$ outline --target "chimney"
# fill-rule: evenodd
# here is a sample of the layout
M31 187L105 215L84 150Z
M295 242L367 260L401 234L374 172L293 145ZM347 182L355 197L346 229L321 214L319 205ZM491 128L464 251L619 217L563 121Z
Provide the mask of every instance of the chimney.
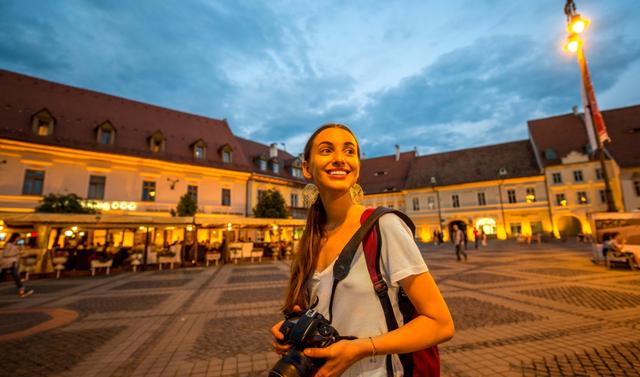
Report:
M417 146L414 146L414 156L417 157L419 156L419 152L418 151Z
M573 115L575 116L579 116L580 113L579 110L578 106L574 105L572 108Z
M400 148L398 144L396 144L395 147L395 161L398 162L400 158Z
M278 154L278 152L277 143L272 143L271 145L270 143L270 147L269 156L271 158L277 158Z

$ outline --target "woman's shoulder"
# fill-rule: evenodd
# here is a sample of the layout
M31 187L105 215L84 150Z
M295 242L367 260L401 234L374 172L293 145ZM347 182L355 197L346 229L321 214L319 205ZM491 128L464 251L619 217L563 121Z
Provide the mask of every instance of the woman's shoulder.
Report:
M382 232L406 232L411 233L409 225L399 216L395 213L391 212L385 214L380 217L379 222Z

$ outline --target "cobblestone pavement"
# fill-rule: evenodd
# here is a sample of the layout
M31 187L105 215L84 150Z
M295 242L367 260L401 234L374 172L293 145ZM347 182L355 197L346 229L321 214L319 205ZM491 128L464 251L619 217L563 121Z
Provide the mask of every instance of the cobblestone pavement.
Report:
M46 314L37 312L37 308L57 308L78 311L79 317L69 325L0 343L2 362L0 376L194 376L265 376L278 357L270 351L269 327L280 318L278 311L287 281L288 266L285 262L266 262L204 267L183 270L153 271L91 277L38 280L30 282L37 294L21 300L9 281L0 285L0 336L29 328L49 319ZM640 376L640 273L621 270L610 271L589 262L590 252L584 245L552 244L524 246L506 242L496 242L480 250L469 250L468 262L457 262L450 246L422 246L423 254L452 312L456 325L456 335L451 341L440 346L443 376ZM30 309L22 315L15 314L19 308Z

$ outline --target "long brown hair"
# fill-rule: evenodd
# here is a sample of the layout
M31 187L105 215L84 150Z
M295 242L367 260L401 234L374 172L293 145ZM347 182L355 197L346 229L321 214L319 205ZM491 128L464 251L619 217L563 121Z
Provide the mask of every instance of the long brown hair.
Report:
M308 289L308 284L310 276L312 275L317 264L321 240L326 234L324 228L327 219L326 212L321 200L320 195L318 198L309 208L305 228L299 243L299 247L294 256L291 266L291 273L287 292L284 305L282 309L285 314L291 314L295 305L300 306L302 310L306 310L310 304L310 299ZM360 148L354 133L347 126L337 123L331 123L320 126L310 137L305 146L303 155L308 164L311 156L311 150L315 137L322 131L328 128L340 128L350 133L356 140L358 159L360 159Z

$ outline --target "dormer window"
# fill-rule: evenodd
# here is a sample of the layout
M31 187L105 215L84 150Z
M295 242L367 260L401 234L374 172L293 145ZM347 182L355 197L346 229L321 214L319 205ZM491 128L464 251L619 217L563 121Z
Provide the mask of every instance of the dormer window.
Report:
M31 120L32 126L32 131L39 136L47 136L52 135L55 124L55 119L50 112L46 109L42 109L33 115Z
M226 144L221 147L220 146L219 152L223 163L232 163L232 156L233 148L228 144Z
M157 130L159 131L154 132L149 138L149 143L150 151L154 153L159 153L164 152L165 149L166 139L161 131Z
M553 160L557 159L557 155L555 150L551 148L547 148L546 150L545 148L544 155L546 160Z
M292 161L291 170L291 175L296 178L301 178L303 177L302 170L302 163L300 159L301 158L296 158Z
M105 121L96 128L97 134L97 143L105 145L110 145L114 144L115 136L115 129L109 121Z
M275 174L279 174L280 166L279 162L276 158L272 158L270 164L271 162L271 169Z
M262 156L257 159L258 166L261 171L266 171L267 169L267 160Z
M202 160L206 159L206 150L207 146L203 139L199 139L191 145L193 153L194 158L197 159Z

